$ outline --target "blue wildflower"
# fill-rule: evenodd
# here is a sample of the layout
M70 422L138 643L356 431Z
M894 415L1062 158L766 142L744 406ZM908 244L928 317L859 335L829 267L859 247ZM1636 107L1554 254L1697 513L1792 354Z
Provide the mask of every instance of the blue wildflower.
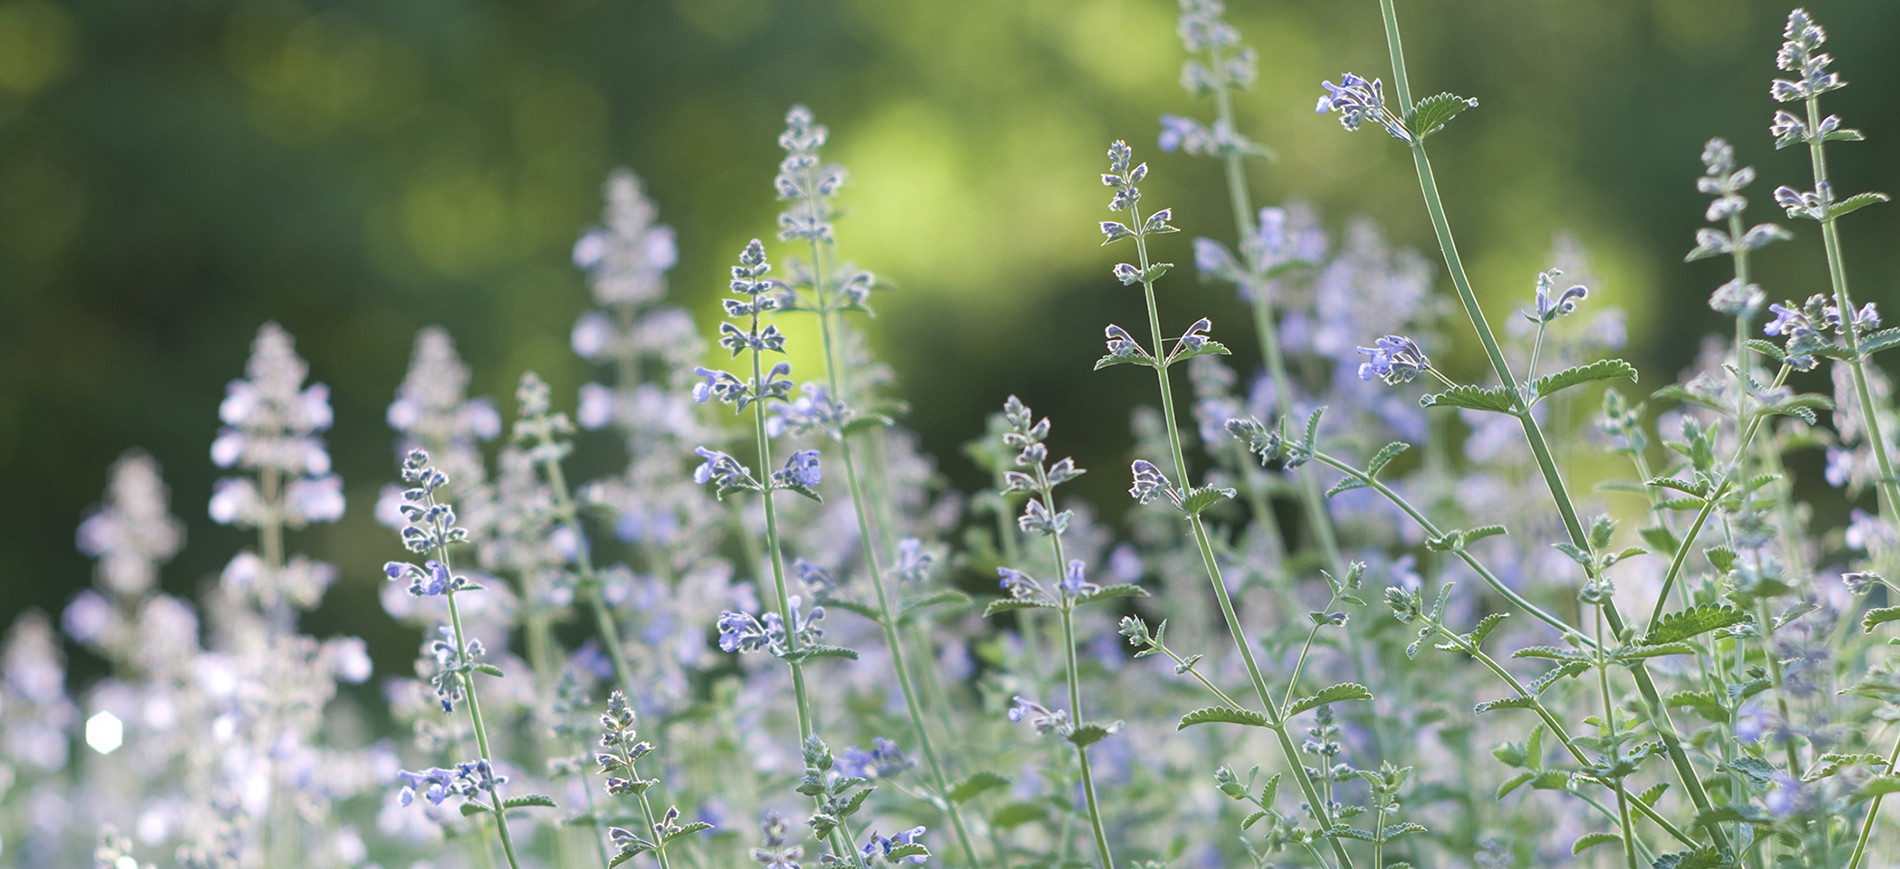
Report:
M872 750L867 751L848 745L836 762L835 769L844 777L871 779L888 778L909 768L913 765L893 741L882 737L874 737Z
M773 482L776 487L807 490L816 488L822 480L819 450L809 449L794 452L789 456L783 469L773 473Z
M1369 118L1378 123L1392 136L1408 143L1413 139L1400 120L1385 106L1382 81L1378 79L1367 80L1349 72L1343 73L1339 85L1329 81L1321 82L1329 93L1318 100L1316 113L1340 112L1342 126L1349 131L1356 131L1363 122Z
M1368 356L1369 360L1359 366L1358 375L1362 381L1369 381L1377 377L1389 384L1408 382L1421 372L1431 369L1431 363L1416 342L1409 338L1395 335L1387 335L1377 340L1375 348L1359 347L1357 352Z
M1158 494L1165 493L1172 496L1172 487L1165 475L1154 463L1144 459L1136 459L1131 466L1134 481L1129 493L1140 503L1145 504L1153 500Z
M874 832L869 834L867 843L863 847L860 853L867 859L879 854L885 857L886 862L898 863L921 864L927 861L928 852L907 856L892 861L889 856L895 847L902 845L922 845L917 840L927 829L920 825L893 837L887 838L878 835Z
M1072 597L1094 593L1100 590L1100 586L1086 579L1085 563L1080 560L1070 560L1063 578L1059 586L1063 593Z
M1007 716L1010 721L1028 723L1040 734L1046 734L1052 730L1066 731L1068 727L1068 712L1061 710L1053 710L1017 695L1013 700L1014 705L1007 711Z
M1546 324L1564 315L1575 312L1578 302L1587 297L1588 289L1577 284L1565 290L1553 298L1551 294L1555 278L1561 275L1561 270L1552 269L1538 275L1535 292L1535 314L1526 315L1532 322Z

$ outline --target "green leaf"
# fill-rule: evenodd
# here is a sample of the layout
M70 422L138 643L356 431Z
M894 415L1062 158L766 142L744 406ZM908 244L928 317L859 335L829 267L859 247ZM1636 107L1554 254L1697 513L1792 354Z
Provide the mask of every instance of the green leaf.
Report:
M1504 387L1482 387L1470 385L1458 385L1443 392L1427 394L1420 399L1420 407L1455 407L1504 413L1514 413L1516 400L1512 390Z
M1032 599L1000 598L989 602L986 606L983 615L987 617L1004 612L1032 609L1056 609L1057 607L1046 601Z
M1832 205L1828 211L1828 219L1835 220L1847 214L1869 205L1888 201L1889 197L1885 194L1876 192L1865 192L1840 201Z
M1261 713L1224 706L1212 706L1196 710L1182 716L1177 726L1177 730L1195 725L1209 723L1230 723L1250 726L1270 727L1270 720Z
M1474 714L1482 714L1500 709L1534 709L1536 705L1534 698L1524 697L1510 697L1476 703L1473 708Z
M1253 812L1242 823L1242 829L1247 830L1255 823L1272 815L1269 811L1262 810Z
M1864 633L1871 633L1878 625L1895 621L1900 621L1900 605L1871 609L1864 615L1861 623Z
M1667 528L1660 526L1654 526L1639 530L1640 536L1649 544L1654 551L1665 554L1673 554L1680 544L1679 539Z
M1230 350L1218 341L1207 339L1202 342L1198 348L1186 349L1187 345L1177 345L1176 351L1168 357L1167 364L1171 365L1180 361L1198 356L1211 355L1230 355Z
M1494 613L1484 617L1472 631L1464 637L1464 641L1470 646L1475 648L1484 641L1508 615L1501 613Z
M1587 382L1628 377L1634 383L1638 376L1637 370L1623 359L1601 359L1587 365L1570 368L1536 380L1532 386L1534 396L1533 404L1561 390Z
M1048 810L1044 804L1037 802L1017 801L1004 804L991 816L991 824L1000 829L1007 829L1033 821L1041 820L1047 816Z
M1096 362L1092 370L1100 370L1104 368L1122 364L1134 364L1146 367L1155 367L1155 360L1144 351L1143 351L1137 354L1115 355L1105 355Z
M1189 489L1178 506L1181 511L1190 515L1198 515L1223 500L1234 498L1237 494L1235 489L1209 486Z
M1107 600L1131 597L1146 597L1151 594L1144 588L1132 583L1118 584L1103 586L1096 590L1078 595L1073 599L1076 606Z
M1885 767L1885 757L1875 754L1858 754L1828 753L1819 758L1820 767L1803 776L1803 782L1810 782L1833 776L1845 767L1856 766Z
M1008 785L1012 779L987 770L975 773L952 786L944 796L953 803L965 802L987 790Z
M478 814L491 812L491 808L487 805L473 802L464 802L460 807L461 813L466 817L472 816Z
M1067 736L1067 740L1081 748L1098 742L1119 731L1123 727L1123 722L1118 720L1106 726L1093 723L1087 723L1079 725Z
M1621 837L1617 834L1605 832L1588 833L1574 841L1571 850L1573 856L1581 853L1588 848L1599 845L1617 843L1621 842Z
M528 795L508 799L503 802L504 808L519 808L531 806L554 808L558 806L550 797L543 795Z
M1329 499L1341 493L1361 488L1365 488L1369 485L1355 476L1346 476L1325 491L1324 496Z
M1858 345L1863 357L1865 357L1900 344L1900 326L1877 331L1862 337Z
M1900 776L1881 774L1871 778L1855 790L1853 796L1855 801L1871 799L1875 797L1900 792Z
M950 604L960 608L968 605L972 600L968 594L952 589L944 589L905 603L898 615L898 621L905 621L918 611L929 607Z
M1776 770L1773 765L1759 758L1747 755L1740 755L1734 761L1718 764L1718 770L1730 770L1739 772L1750 779L1757 785L1765 785L1769 783Z
M1325 688L1313 695L1299 699L1286 708L1283 717L1289 718L1322 705L1349 700L1373 700L1373 694L1365 686L1355 683L1340 683Z
M1742 610L1730 605L1715 603L1703 603L1688 609L1666 615L1649 630L1638 642L1644 645L1654 645L1677 642L1698 636L1707 632L1748 622L1750 617Z
M1467 109L1478 106L1476 98L1462 98L1447 92L1421 99L1405 119L1406 129L1413 133L1414 141L1420 141L1437 132L1450 120Z
M613 869L621 864L626 862L644 851L645 849L636 850L631 848L621 852L611 859L608 865L608 869Z
M1395 441L1382 448L1368 463L1365 473L1368 478L1376 478L1377 474L1393 459L1410 447L1408 443Z
M1665 701L1665 705L1674 708L1689 708L1699 717L1714 723L1727 723L1730 719L1729 710L1718 695L1712 692L1699 692L1683 691L1670 695Z
M699 821L693 821L683 825L676 831L665 836L662 840L662 844L672 841L679 838L712 828L712 824Z
M883 858L892 865L897 865L901 859L917 856L928 856L930 853L927 847L922 844L911 843L894 845L885 853Z
M820 605L834 609L840 609L851 612L872 621L881 623L881 614L877 608L848 598L836 598L828 596L820 596L816 602Z
M1707 549L1703 552L1712 565L1720 572L1725 574L1733 570L1737 555L1734 550L1726 546L1715 546Z
M1496 799L1501 800L1512 791L1530 782L1538 776L1538 772L1526 771L1518 774L1500 784L1496 792Z
M1616 651L1613 657L1616 662L1626 663L1666 655L1679 654L1694 655L1699 653L1698 649L1684 641L1656 644L1644 644L1626 647Z
M505 673L496 666L491 664L482 663L474 665L472 669L478 672L497 677L503 677Z
M1380 842L1388 842L1406 833L1417 832L1425 832L1429 829L1421 824L1414 822L1403 822L1387 825L1379 831Z
M1591 653L1569 647L1549 645L1535 645L1518 649L1511 654L1512 658L1534 658L1574 662L1590 662L1594 659Z
M1668 782L1661 782L1651 786L1639 795L1638 799L1647 806L1654 807L1657 802L1663 794L1669 787Z
M812 645L803 647L793 652L788 652L781 656L787 661L793 663L800 663L813 658L844 658L854 660L858 659L858 653L853 650L839 646L825 645Z

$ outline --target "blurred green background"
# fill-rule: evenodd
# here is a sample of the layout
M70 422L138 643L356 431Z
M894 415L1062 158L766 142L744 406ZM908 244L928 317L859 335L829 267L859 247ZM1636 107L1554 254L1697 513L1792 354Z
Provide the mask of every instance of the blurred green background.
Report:
M638 171L681 241L673 293L712 327L726 267L747 238L773 233L775 138L787 106L807 102L833 133L827 156L851 168L839 233L844 255L897 285L880 300L874 338L915 408L908 421L963 489L985 482L958 450L1011 391L1056 420L1056 446L1103 470L1125 465L1127 408L1153 390L1125 369L1089 375L1106 321L1139 322L1139 297L1112 282L1095 227L1108 197L1096 180L1108 141L1126 137L1153 166L1147 202L1174 206L1179 227L1159 255L1186 265L1191 235L1232 236L1217 163L1155 152L1158 114L1212 115L1176 85L1182 56L1169 0L643 0L429 0L337 3L83 0L0 0L0 594L0 623L31 606L57 613L91 574L72 537L119 452L140 445L161 461L190 542L164 573L167 588L192 595L249 537L206 519L217 405L262 321L280 321L332 393L338 420L329 440L351 504L346 521L293 536L294 547L340 561L346 576L309 623L314 633L393 631L374 606L379 564L399 550L368 510L396 467L384 415L421 325L446 325L475 371L475 392L497 395L506 414L521 370L538 369L568 401L591 372L567 350L568 329L588 299L568 250L600 210L599 184L616 164ZM1631 355L1649 388L1671 381L1716 319L1703 303L1726 263L1681 264L1707 201L1693 190L1702 142L1720 134L1761 172L1750 217L1770 220L1774 184L1807 185L1805 153L1772 151L1768 89L1786 5L1752 0L1446 0L1399 3L1415 94L1450 90L1483 101L1432 143L1441 186L1478 290L1499 315L1523 304L1559 230L1571 230L1594 256L1598 296L1630 310ZM1406 153L1377 133L1347 134L1312 110L1322 80L1346 71L1390 77L1375 2L1235 2L1230 16L1261 55L1259 88L1240 105L1242 131L1281 154L1251 169L1257 202L1307 197L1335 230L1352 214L1376 217L1396 244L1433 247ZM1900 191L1895 93L1900 91L1900 4L1865 0L1812 4L1850 87L1824 103L1872 140L1832 150L1837 189ZM1894 300L1899 209L1866 209L1844 225L1858 298ZM1165 285L1164 314L1181 325L1206 312L1240 359L1257 358L1232 294L1196 283L1184 267ZM1818 233L1799 224L1798 239L1759 257L1760 280L1775 299L1825 290ZM1110 510L1120 510L1123 475L1109 470L1088 478ZM581 465L602 468L618 457L610 439L584 439ZM414 647L407 635L378 641L382 661Z

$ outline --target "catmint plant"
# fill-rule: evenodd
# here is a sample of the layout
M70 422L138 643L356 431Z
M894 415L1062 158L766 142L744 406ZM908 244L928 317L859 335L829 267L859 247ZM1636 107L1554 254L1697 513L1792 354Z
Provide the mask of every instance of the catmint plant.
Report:
M1285 721L1297 709L1274 699L1229 596L1202 513L1215 504L1236 494L1230 489L1190 485L1167 371L1174 363L1197 356L1227 353L1226 347L1208 337L1212 325L1206 317L1194 322L1170 350L1164 345L1154 285L1172 264L1149 261L1148 236L1172 232L1170 209L1157 210L1145 218L1141 217L1139 183L1147 176L1147 164L1134 164L1130 147L1118 140L1109 150L1110 171L1102 176L1102 183L1114 190L1109 210L1129 213L1129 222L1105 221L1099 224L1107 245L1127 238L1135 242L1138 264L1118 263L1112 273L1125 285L1141 285L1149 317L1151 349L1145 348L1122 328L1111 324L1106 331L1110 353L1097 362L1096 369L1119 364L1138 364L1156 371L1173 469L1172 476L1150 460L1138 459L1132 465L1134 484L1129 493L1143 505L1159 500L1185 514L1229 633L1239 650L1258 699L1268 712L1263 714L1233 706L1210 708L1217 717L1205 718L1266 727L1274 732L1323 836L1331 833L1336 823L1302 766ZM1371 696L1362 685L1323 690L1318 696ZM1341 868L1353 865L1341 841L1328 837L1333 856Z
M1050 464L1045 440L1051 428L1048 418L1040 420L1014 395L1005 402L1003 413L1009 427L1002 440L1015 454L1014 464L1023 470L1005 472L1003 494L1022 493L1030 495L1016 524L1025 535L1041 536L1049 540L1054 563L1063 571L1062 577L1045 585L1028 574L1009 567L999 567L1000 586L1008 596L989 603L984 615L1023 610L1053 610L1059 613L1070 707L1065 710L1052 710L1031 699L1015 697L1007 718L1028 724L1040 735L1053 733L1074 744L1082 791L1101 866L1114 866L1088 757L1088 748L1122 729L1122 721L1103 725L1083 719L1074 614L1077 607L1101 600L1147 594L1143 588L1130 584L1103 586L1088 580L1085 562L1065 557L1063 535L1068 531L1074 513L1055 508L1053 488L1086 473L1068 457Z
M799 400L775 402L777 421L782 428L819 432L835 443L844 468L862 555L878 607L874 619L882 630L915 740L931 777L929 783L952 826L968 865L980 865L959 801L947 798L954 788L926 725L921 696L909 665L899 615L930 599L899 602L886 586L887 565L900 577L908 572L901 543L894 566L879 551L893 542L895 517L875 504L871 488L860 472L860 460L852 436L868 427L891 423L887 416L858 409L867 397L845 372L846 327L841 318L848 312L869 313L868 296L876 282L873 275L837 261L832 199L846 178L844 167L823 162L819 152L829 133L804 106L794 106L786 116L787 127L778 140L786 155L774 180L779 200L789 204L779 217L780 241L805 244L810 260L795 268L782 300L786 309L814 313L818 318L826 368L825 384L807 383Z
M444 712L453 713L455 703L465 701L476 739L478 760L457 763L452 769L433 768L420 772L402 772L401 802L408 806L419 792L437 806L450 794L463 798L465 807L493 814L500 844L511 867L519 867L507 821L506 808L528 805L554 805L547 797L526 797L504 802L499 787L507 778L497 774L475 686L475 674L502 677L500 668L481 661L485 651L479 640L466 636L455 594L482 589L464 576L453 573L448 547L469 542L469 532L458 524L453 506L437 497L450 482L446 474L432 466L428 453L416 449L403 460L402 479L411 486L403 492L401 511L407 523L400 533L405 547L413 553L434 556L419 566L410 562L388 562L384 571L391 581L406 582L410 594L418 598L443 597L450 621L433 647L437 667L428 679Z

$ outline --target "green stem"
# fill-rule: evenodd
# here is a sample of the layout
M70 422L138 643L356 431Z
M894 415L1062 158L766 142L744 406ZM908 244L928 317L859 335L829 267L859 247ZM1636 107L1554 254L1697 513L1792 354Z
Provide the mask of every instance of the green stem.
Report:
M1516 414L1573 544L1588 553L1592 547L1546 441L1510 371L1499 344L1480 307L1461 262L1421 138L1414 138L1410 147L1426 206L1459 299L1485 350L1485 354L1501 384L1512 386ZM1701 813L1713 808L1699 776L1681 745L1681 738L1646 667L1638 661L1630 670L1644 701L1646 711L1655 721L1666 751L1685 788ZM1412 106L1393 0L1379 0L1394 71L1395 87L1401 112L1409 115ZM1614 636L1622 636L1626 626L1613 600L1605 598L1602 609ZM1704 826L1719 849L1729 851L1727 835L1712 821Z
M1081 782L1094 838L1103 869L1114 869L1110 848L1103 824L1086 747L1077 744L1076 751ZM1066 604L1061 611L1062 628L1067 664L1071 713L1074 724L1078 726L1083 722L1080 704L1079 673L1073 622L1073 608Z
M957 803L948 798L950 785L926 727L923 713L908 665L896 615L892 610L878 551L879 536L873 534L866 497L860 482L853 448L849 435L840 430L835 435L844 464L862 551L876 596L880 616L878 620L890 653L913 733L930 773L934 801L948 817L970 867L979 865L978 856ZM834 400L846 407L850 406L840 378L837 347L833 339L831 300L824 295L819 242L815 237L811 241L813 283L819 294L818 307L827 379Z
M1867 847L1885 794L1875 795L1870 805L1851 858L1848 864L1848 869L1858 869L1866 853ZM1886 775L1893 775L1900 760L1900 737L1897 737L1886 763L1887 768Z
M1275 703L1227 592L1207 530L1199 514L1190 514L1189 522L1202 556L1203 564L1229 631L1241 655L1257 694L1266 711L1271 727L1276 734L1286 761L1333 851L1339 866L1348 869L1354 864L1338 837L1330 835L1335 826L1329 806L1321 797L1308 775L1298 749L1287 732L1282 708ZM1153 282L1145 279L1142 283L1150 327L1157 378L1176 479L1184 489L1188 487L1187 471L1167 368ZM1150 265L1143 234L1135 236L1140 268L1145 273ZM1130 209L1133 227L1143 225L1136 205Z
M579 521L577 508L569 492L559 460L550 449L541 464L549 482L554 502L555 514L575 541L575 559L582 596L594 617L597 634L607 651L622 690L630 705L638 698L637 682L625 654L618 625L602 596L600 579L592 561L586 535ZM649 830L654 830L659 822L647 793L643 790L637 798ZM672 869L664 846L655 830L655 855L661 869ZM635 774L629 760L629 776Z
M493 769L492 757L481 710L471 674L464 672L461 676L481 759ZM492 809L505 855L510 867L519 867L504 814L505 810L498 786L490 790ZM458 660L464 655L467 645L453 590L448 590L446 595ZM445 547L438 549L437 554L444 568L453 574Z

